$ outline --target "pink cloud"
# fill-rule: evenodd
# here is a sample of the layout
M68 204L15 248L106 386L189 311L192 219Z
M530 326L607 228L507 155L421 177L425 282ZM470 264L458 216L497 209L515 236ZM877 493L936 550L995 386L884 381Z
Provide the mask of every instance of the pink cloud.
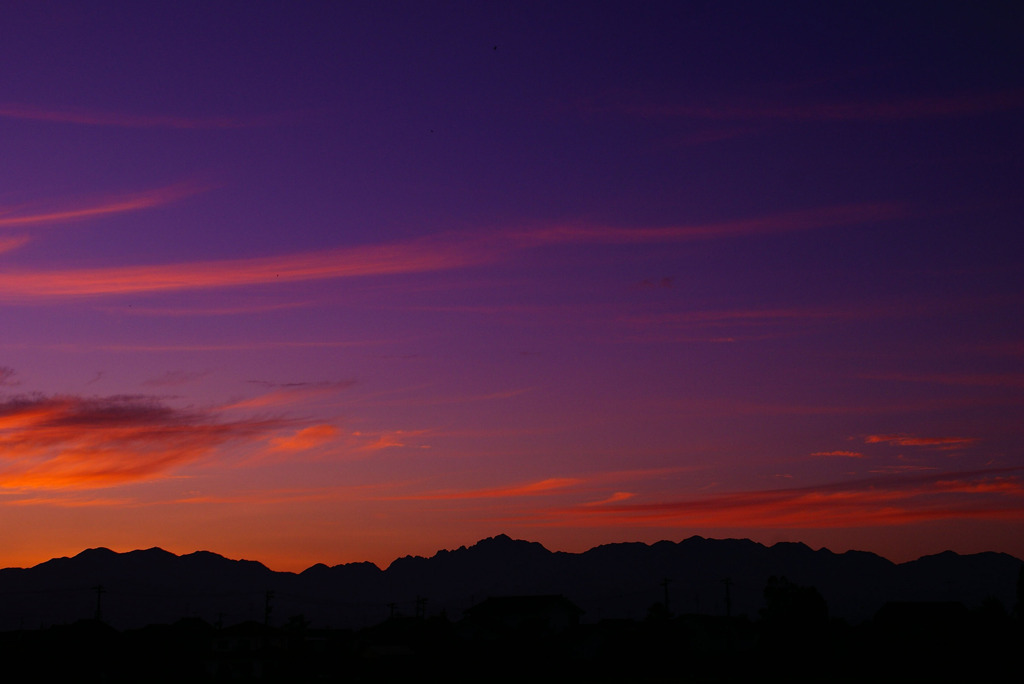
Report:
M18 207L0 208L0 228L16 227L54 223L86 219L161 206L201 192L203 189L189 183L181 183L140 193L103 198L96 202L68 208L48 211L28 211L24 208Z
M271 257L157 265L45 271L7 270L0 274L0 289L6 299L110 295L232 287L317 280L428 272L476 265L492 259L493 255L455 241L417 240L403 243L343 248Z
M30 238L26 236L14 237L0 238L0 253L16 250L29 242Z
M864 456L862 453L853 451L835 450L837 451L815 452L811 454L811 456L832 457L830 456L856 458L861 458Z

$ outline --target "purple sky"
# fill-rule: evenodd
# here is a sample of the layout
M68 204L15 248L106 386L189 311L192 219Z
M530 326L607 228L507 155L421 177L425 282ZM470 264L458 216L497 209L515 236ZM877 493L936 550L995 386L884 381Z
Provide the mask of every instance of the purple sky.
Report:
M1024 12L1018 3L251 3L24 3L5 8L0 33L0 512L6 541L0 565L28 565L89 547L207 549L285 569L435 552L502 532L572 552L605 542L735 536L875 551L898 561L940 551L998 550L1024 557L1024 238L1020 237L1024 182Z

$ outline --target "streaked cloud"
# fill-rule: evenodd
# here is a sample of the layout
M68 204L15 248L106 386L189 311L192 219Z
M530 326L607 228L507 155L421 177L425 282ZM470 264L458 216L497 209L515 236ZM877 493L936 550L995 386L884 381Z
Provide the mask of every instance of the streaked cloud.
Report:
M138 266L61 270L17 270L11 267L0 274L0 297L10 300L34 298L115 295L207 289L331 279L430 272L481 264L493 258L494 254L471 245L450 240L426 239L400 243L363 246L258 258Z
M264 438L287 426L287 421L272 419L217 421L208 412L177 409L145 396L118 396L93 398L34 395L9 399L0 404L0 489L90 489L167 477L181 466L201 460L228 443L249 441Z
M18 236L16 237L10 237L0 238L0 253L13 251L23 246L29 242L30 238L26 236Z
M978 438L956 437L922 437L905 434L883 434L879 435L869 435L864 438L866 444L892 444L900 446L929 447L944 449L954 449L968 446L977 442Z
M308 450L323 445L332 441L340 435L340 431L336 426L328 424L321 424L303 428L288 436L271 439L271 450L292 452Z
M361 452L373 452L396 448L410 447L422 449L428 449L430 445L410 443L410 438L418 437L428 434L429 430L387 430L378 433L356 432L350 433L360 442L356 449Z
M872 379L889 380L920 383L927 383L960 386L995 387L1003 387L1024 388L1024 373L1013 372L1005 373L951 373L907 374L903 373L891 374L877 374L864 376Z
M194 371L175 370L168 371L159 376L144 381L142 385L148 387L175 387L190 384L199 380L209 375L209 371Z
M956 518L1024 520L1024 482L1018 474L1023 468L1012 468L953 473L914 473L883 475L854 481L829 483L818 486L758 491L740 491L693 499L629 503L609 503L600 507L591 504L551 509L537 516L537 521L545 524L749 528L818 528L880 526Z
M580 484L584 481L576 478L547 478L547 479L521 484L499 487L475 489L453 490L445 490L416 494L381 497L388 500L422 500L426 501L476 499L510 498L551 494L557 493Z
M606 498L598 501L590 502L583 504L585 506L601 506L616 503L627 500L635 496L635 494L631 492L615 492Z
M895 121L928 118L960 117L1017 110L1024 107L1024 92L1019 89L985 93L961 93L950 95L892 98L885 100L833 102L813 102L783 105L766 102L708 104L704 105L687 103L673 104L635 103L615 106L620 110L641 117L693 118L717 120L773 120L796 121Z
M141 210L167 204L201 192L205 189L192 183L181 183L132 194L111 196L73 206L46 210L34 209L30 207L0 207L0 228L20 227L94 218L114 214ZM22 240L17 246L24 242L25 238L14 238L10 241ZM0 251L3 251L3 243L0 243Z
M181 306L155 307L134 306L102 307L102 310L120 315L164 317L199 317L206 316L215 317L241 315L264 315L269 313L311 307L313 302L295 302L269 303L262 302L243 304L232 306L228 305L199 307L185 307Z
M838 457L861 458L865 455L855 451L836 450L832 451L812 452L811 456L820 457Z
M783 322L834 319L851 319L869 316L868 312L836 307L831 309L823 308L780 308L717 310L695 310L633 316L626 319L626 322L644 325L670 325L684 327L698 327L755 326Z
M258 409L290 405L310 400L318 397L329 396L352 387L357 382L353 380L335 381L276 383L266 381L252 380L248 383L269 388L268 391L247 399L240 399L224 406L219 410Z
M863 204L840 205L788 212L746 219L712 223L657 227L622 227L595 225L586 223L557 225L516 234L525 246L536 245L584 243L617 244L666 243L710 240L757 235L777 234L890 220L907 215L908 207L898 203L867 203Z
M659 227L614 227L581 223L479 236L444 234L402 242L331 248L319 251L241 259L74 269L32 269L11 267L0 274L0 298L16 301L29 299L102 296L212 289L348 278L434 272L482 265L506 258L511 250L562 244L651 244L789 232L891 219L906 214L906 208L894 202L826 207L713 224ZM130 196L94 205L53 212L24 214L0 219L0 226L61 221L154 206L196 191L188 186L174 186L143 194Z
M76 108L56 109L47 109L19 103L2 103L0 107L0 117L43 122L128 128L209 129L225 129L249 127L271 123L281 117L267 117L242 119L233 117L210 117L200 118L163 115L142 115Z

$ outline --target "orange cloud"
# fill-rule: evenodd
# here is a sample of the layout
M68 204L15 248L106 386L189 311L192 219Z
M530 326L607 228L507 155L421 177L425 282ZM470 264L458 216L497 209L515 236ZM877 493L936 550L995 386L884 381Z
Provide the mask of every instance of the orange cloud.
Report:
M0 228L16 227L60 222L92 218L105 215L141 210L170 203L202 191L200 188L186 182L135 194L107 198L93 204L59 210L27 213L24 209L12 208L0 208ZM24 242L24 237L18 246Z
M340 434L340 430L335 426L327 424L322 424L304 428L287 437L276 438L271 441L272 451L303 451L320 446L333 440Z
M88 399L59 396L18 398L0 404L0 489L90 489L165 477L182 465L198 461L229 442L251 440L263 437L285 426L285 421L268 419L217 423L202 413L177 410L143 397L124 396Z
M614 492L613 494L603 500L585 503L584 506L601 506L620 502L631 498L636 495L631 492Z
M161 292L239 286L436 271L479 264L494 256L463 243L437 240L417 240L403 243L365 246L260 258L171 264L54 271L21 271L10 269L0 273L0 288L5 298L54 297L112 295L146 292Z
M5 506L37 506L71 508L98 507L121 507L133 505L137 502L129 498L97 498L91 497L87 498L65 497L30 497L3 501Z

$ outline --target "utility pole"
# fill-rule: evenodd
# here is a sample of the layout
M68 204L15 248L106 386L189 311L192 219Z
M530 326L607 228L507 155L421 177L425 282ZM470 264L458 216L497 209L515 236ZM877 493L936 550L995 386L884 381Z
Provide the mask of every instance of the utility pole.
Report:
M663 578L661 584L663 588L664 596L664 604L667 615L671 613L670 609L669 586L671 580L668 578Z
M423 597L417 596L415 605L416 605L415 613L417 618L421 619L425 618L426 614L426 607L427 599Z
M95 586L94 588L97 595L96 602L95 621L100 622L102 618L101 607L101 595L106 592L102 584Z
M270 615L272 611L271 603L274 596L274 591L268 589L265 593L265 601L264 622L265 626L269 626L270 619Z
M725 577L722 581L725 586L726 617L731 617L731 591L732 581L731 577Z

